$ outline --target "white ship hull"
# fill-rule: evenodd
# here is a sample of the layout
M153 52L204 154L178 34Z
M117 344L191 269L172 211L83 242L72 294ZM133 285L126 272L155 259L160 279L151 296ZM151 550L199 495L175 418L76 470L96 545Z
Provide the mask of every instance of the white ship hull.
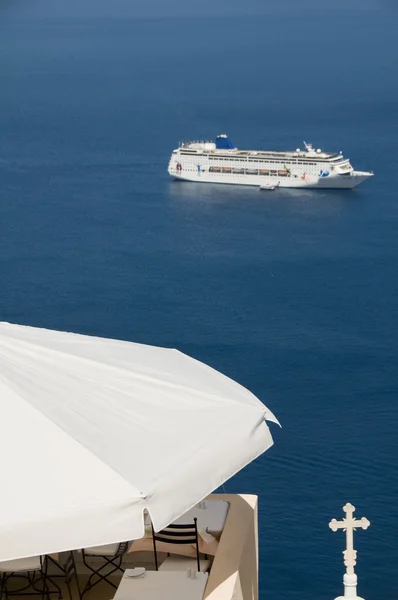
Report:
M169 169L169 174L176 180L204 183L238 185L255 186L259 187L265 184L268 184L282 188L298 188L313 189L317 188L326 189L352 189L367 179L371 174L364 172L359 172L355 171L348 176L343 177L339 176L324 178L312 178L308 177L305 181L300 178L295 178L293 181L284 179L277 179L268 177L244 175L229 175L201 172L200 174L196 173L188 173L180 174Z
M327 153L313 149L311 145L305 143L305 150L300 150L283 152L243 150L234 147L226 135L219 135L216 142L193 142L182 144L172 152L168 167L170 176L178 180L204 183L255 186L265 189L275 187L314 189L352 189L373 175L373 172L355 171L348 160L340 153Z

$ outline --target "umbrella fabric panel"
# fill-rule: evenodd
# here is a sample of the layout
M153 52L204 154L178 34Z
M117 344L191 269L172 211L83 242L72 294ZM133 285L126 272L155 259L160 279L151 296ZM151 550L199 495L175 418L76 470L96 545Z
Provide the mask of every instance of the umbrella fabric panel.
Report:
M0 408L2 419L0 442L0 454L2 458L2 486L0 498L0 561L38 554L79 547L89 539L97 539L100 544L104 538L120 541L125 535L130 539L143 536L141 493L113 470L34 408L23 401L0 382Z
M55 332L14 326L13 331L27 330L28 341L16 339L5 345L9 367L7 383L22 397L141 491L142 495L148 495L159 483L159 474L166 474L184 459L181 455L181 448L188 450L185 458L201 453L218 438L224 436L226 431L259 421L266 416L266 408L249 392L224 376L220 378L226 390L217 389L204 393L204 374L209 374L211 381L217 381L217 372L175 351L143 346L143 358L139 354L140 345L98 338ZM119 367L115 366L115 348L123 348L130 358L135 354L135 364L119 357ZM110 365L105 363L106 354L104 347L108 348ZM154 373L149 375L150 354ZM169 382L158 373L168 373ZM82 352L89 353L90 359L82 358ZM94 361L93 355L102 357L99 363ZM146 364L146 375L142 375L142 364ZM248 396L248 402L242 402L242 394ZM183 383L176 380L179 372ZM170 382L172 371L176 381ZM96 354L92 346L98 346Z

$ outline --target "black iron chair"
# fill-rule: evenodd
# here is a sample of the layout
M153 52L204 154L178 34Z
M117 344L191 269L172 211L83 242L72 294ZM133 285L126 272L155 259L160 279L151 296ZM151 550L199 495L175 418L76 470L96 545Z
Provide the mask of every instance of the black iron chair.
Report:
M196 552L196 561L198 570L200 573L200 564L199 545L197 525L197 518L194 518L194 524L173 524L158 532L155 532L152 524L152 531L155 565L156 570L159 571L156 542L161 542L169 544L186 544L194 545Z
M129 548L130 542L126 541L118 544L111 544L82 550L83 564L92 572L88 580L81 593L81 598L95 586L102 581L106 582L116 590L117 586L109 578L119 570L123 575L123 569L121 568L123 557ZM100 558L103 562L98 568L94 568L87 560L90 558Z
M0 600L4 600L6 598L5 579L4 575L1 572L0 575Z
M79 600L82 598L77 572L75 562L73 551L69 552L66 560L63 566L63 569L68 590L70 600L74 600L76 598Z
M0 598L9 598L13 596L41 596L42 600L49 600L52 594L57 593L58 597L62 598L61 590L59 587L47 573L48 563L47 557L39 556L23 559L19 559L0 563ZM21 587L13 587L10 589L9 584L16 579L21 579L25 580ZM53 585L56 590L51 590L49 584Z

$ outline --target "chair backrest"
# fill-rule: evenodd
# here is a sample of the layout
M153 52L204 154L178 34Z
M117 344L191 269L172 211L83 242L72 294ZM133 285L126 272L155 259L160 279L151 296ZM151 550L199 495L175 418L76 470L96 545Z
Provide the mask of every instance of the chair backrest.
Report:
M72 592L73 579L74 580L78 599L81 600L82 597L77 573L75 563L73 552L71 550L68 555L63 567L64 569L65 577L69 593L70 598L76 597Z
M155 532L152 523L152 534L153 540L156 570L158 570L158 566L156 541L171 544L187 544L194 545L196 550L196 556L198 571L200 571L200 566L199 547L197 525L197 518L194 518L194 522L189 524L173 524L158 532Z
M126 542L121 542L118 547L115 555L114 558L116 558L120 556L123 556L127 551L131 542L129 541L124 541Z

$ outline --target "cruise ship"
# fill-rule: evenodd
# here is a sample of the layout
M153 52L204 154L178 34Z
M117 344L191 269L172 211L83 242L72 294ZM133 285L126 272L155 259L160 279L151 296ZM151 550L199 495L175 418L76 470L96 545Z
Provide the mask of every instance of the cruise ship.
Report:
M311 144L304 142L304 149L298 148L294 151L276 151L240 150L233 145L226 134L216 136L216 142L183 142L172 152L168 167L169 174L175 179L196 182L234 184L257 186L264 189L277 187L298 188L353 188L373 175L373 172L354 170L349 159L344 157L341 152L325 152L320 149L315 149Z

